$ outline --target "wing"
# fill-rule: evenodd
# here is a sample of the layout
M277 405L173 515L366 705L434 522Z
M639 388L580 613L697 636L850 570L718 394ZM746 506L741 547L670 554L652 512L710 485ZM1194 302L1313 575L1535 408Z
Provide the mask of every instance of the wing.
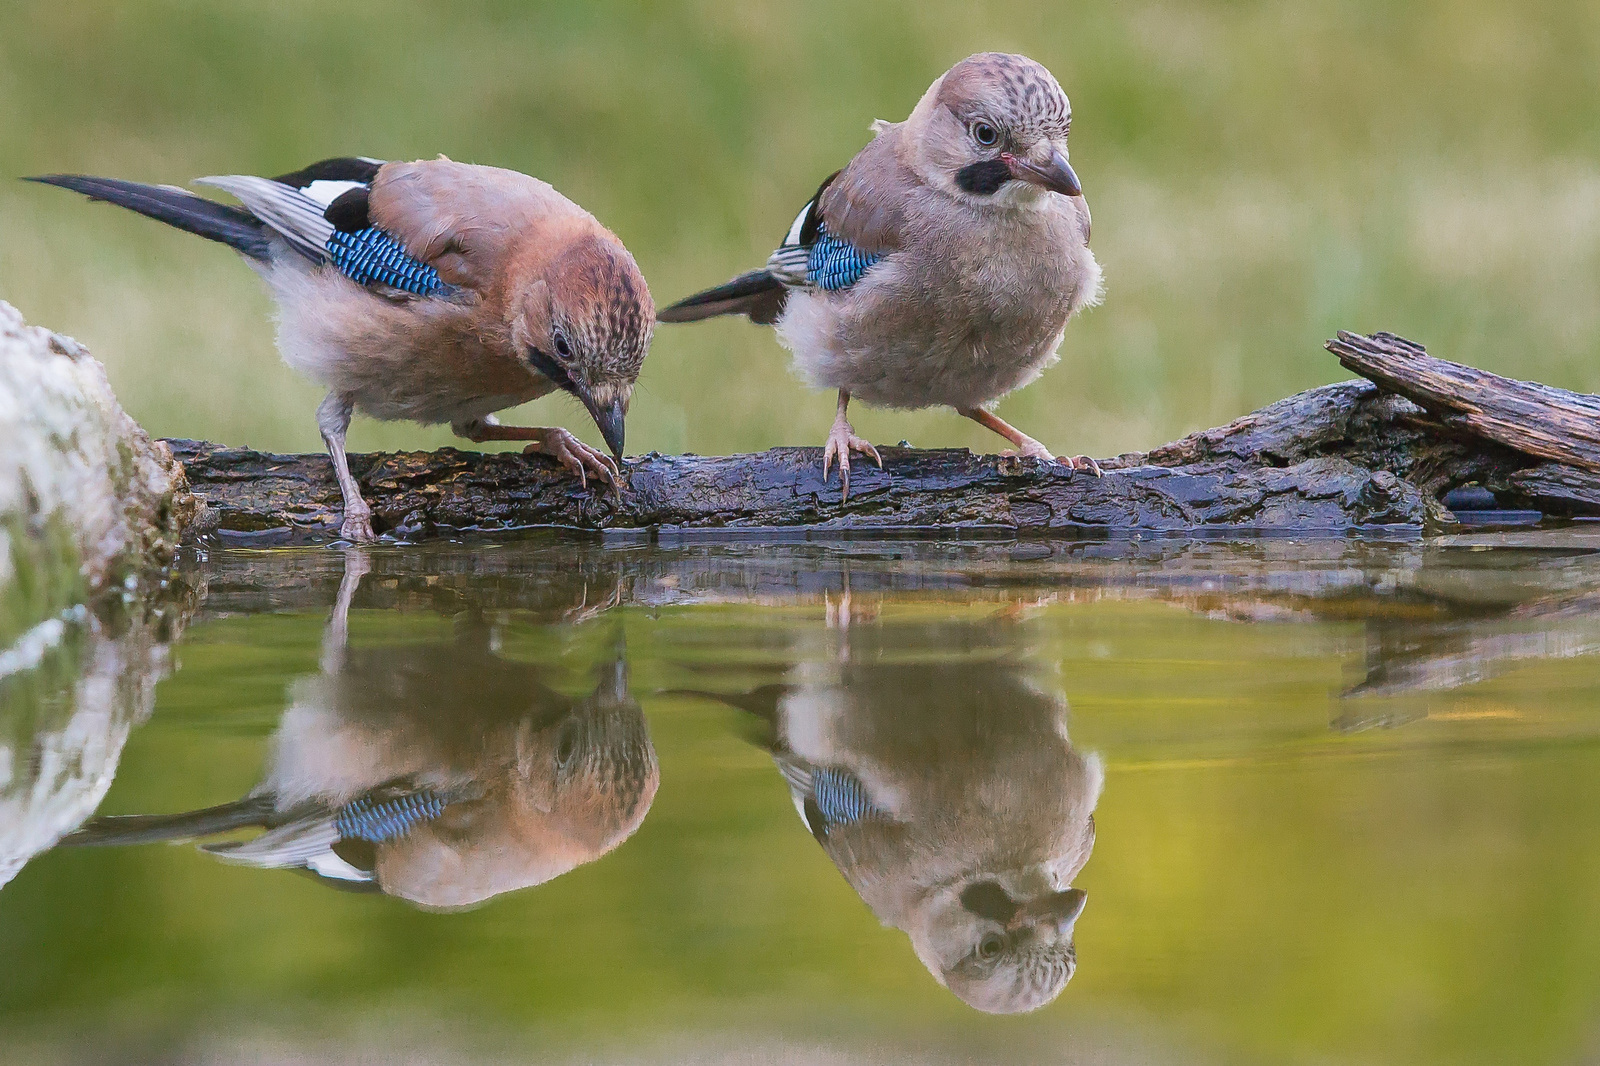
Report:
M769 258L765 272L788 288L811 288L832 291L848 288L858 282L879 259L881 255L862 250L828 227L821 205L823 196L842 171L827 178L816 194L800 211L781 245Z
M545 182L512 170L458 163L441 157L434 160L389 164L372 180L369 201L371 223L399 239L410 253L438 270L446 282L486 293L506 277L513 257L528 252L530 236L579 219L592 226L593 218Z
M373 846L401 839L419 826L439 818L454 801L477 795L467 790L449 795L400 780L370 790L336 809L313 803L288 814L287 819L251 840L204 845L202 849L229 863L266 868L306 868L324 877L348 880L371 878Z
M256 217L305 259L315 264L330 264L352 280L387 296L451 298L457 293L432 265L410 251L403 240L371 222L368 209L371 186L385 166L381 161L353 157L326 160L276 178L236 175L199 178L196 183L222 189L237 198Z
M828 177L795 219L785 239L766 265L769 272L789 287L808 287L829 291L846 289L860 281L881 258L901 248L906 196L916 185L916 178L900 164L894 150L898 131L890 126L856 156L847 167Z
M817 767L789 753L774 756L775 761L789 786L797 809L813 836L823 842L833 829L873 820L892 821L891 814L872 800L865 785L849 770L839 767Z
M907 199L921 182L899 162L895 149L899 137L898 126L879 124L878 135L844 169L830 176L796 217L785 238L763 269L745 273L722 285L692 295L657 311L658 322L689 322L726 314L746 314L754 323L771 324L781 316L790 289L838 291L860 282L882 258L901 248Z

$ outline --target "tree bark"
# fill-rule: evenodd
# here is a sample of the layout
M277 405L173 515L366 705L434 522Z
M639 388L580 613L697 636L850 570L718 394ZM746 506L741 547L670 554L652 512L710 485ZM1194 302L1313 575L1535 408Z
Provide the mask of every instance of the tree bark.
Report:
M407 539L491 530L560 527L666 540L869 535L1072 535L1145 532L1335 535L1361 531L1416 532L1455 521L1439 499L1456 486L1479 483L1494 493L1498 504L1562 516L1600 512L1600 399L1515 381L1429 356L1418 346L1384 333L1367 338L1344 333L1327 345L1347 366L1373 379L1325 386L1285 399L1228 424L1155 449L1103 461L1100 479L1056 464L949 450L883 448L884 470L868 464L853 467L850 501L840 503L837 474L824 481L818 448L780 448L757 454L716 457L648 455L628 461L621 491L584 490L551 460L514 453L422 452L351 456L351 468L372 506L376 529ZM168 441L206 507L190 534L261 543L327 540L337 535L341 499L327 456L269 454L193 441Z

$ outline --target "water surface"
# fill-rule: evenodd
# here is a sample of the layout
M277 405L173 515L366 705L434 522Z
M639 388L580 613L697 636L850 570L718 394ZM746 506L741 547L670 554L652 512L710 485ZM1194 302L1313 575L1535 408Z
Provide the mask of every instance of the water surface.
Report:
M113 621L74 613L35 665L0 678L0 1028L15 1062L503 1061L1580 1062L1595 1053L1600 992L1600 904L1596 904L1600 554L1585 533L1544 533L1518 547L1490 534L1427 542L819 544L617 549L553 540L398 549L208 550L186 559L158 616L135 604ZM344 813L341 842L239 825L288 812ZM150 841L197 834L210 850Z

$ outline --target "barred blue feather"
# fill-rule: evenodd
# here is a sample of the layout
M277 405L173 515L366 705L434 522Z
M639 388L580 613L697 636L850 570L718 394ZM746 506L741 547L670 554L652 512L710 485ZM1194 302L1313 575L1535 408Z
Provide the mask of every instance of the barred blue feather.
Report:
M377 802L365 797L353 800L340 811L335 822L335 827L341 839L356 839L379 843L403 837L418 825L437 818L445 808L445 801L432 791L424 790L418 792Z
M880 257L875 254L861 252L848 242L830 234L825 224L819 224L815 241L810 247L807 259L807 280L819 288L829 291L843 289L855 284Z
M421 296L439 295L447 288L435 269L407 254L401 242L375 226L352 232L335 231L326 243L329 256L340 271L357 283L364 285L376 283Z
M860 781L847 771L834 768L819 768L812 772L812 792L817 808L829 825L848 825L873 817L882 816L886 813L872 803Z

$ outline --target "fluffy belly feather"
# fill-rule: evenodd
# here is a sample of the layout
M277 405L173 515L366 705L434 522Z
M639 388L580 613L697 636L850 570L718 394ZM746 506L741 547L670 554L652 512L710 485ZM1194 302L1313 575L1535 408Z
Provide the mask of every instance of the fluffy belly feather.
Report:
M381 420L407 420L430 424L470 421L547 394L554 386L518 360L485 343L467 308L436 301L393 302L373 295L331 272L280 267L268 277L279 299L278 338L280 351L289 365L335 392L352 398L358 411Z
M1045 297L1028 314L1011 316L999 321L990 313L976 314L961 300L946 302L886 286L882 292L837 294L795 292L777 325L780 341L792 351L797 374L814 387L846 390L871 405L916 409L941 404L965 409L988 404L1036 379L1055 359L1070 309L1065 302Z

